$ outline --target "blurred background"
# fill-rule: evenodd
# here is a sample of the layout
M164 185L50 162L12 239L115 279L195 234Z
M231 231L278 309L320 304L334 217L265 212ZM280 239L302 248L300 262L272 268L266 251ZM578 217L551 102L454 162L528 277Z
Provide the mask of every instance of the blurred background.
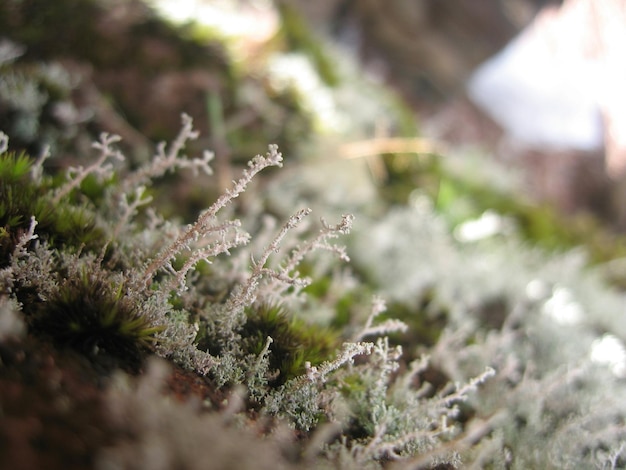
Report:
M365 159L377 187L394 200L406 200L412 189L428 191L443 210L452 193L471 199L461 184L442 177L441 168L480 154L482 172L490 174L494 186L515 194L516 203L546 204L575 223L557 222L568 236L588 238L596 225L614 235L626 229L626 187L624 180L626 130L623 51L626 44L626 17L624 1L485 0L471 3L452 0L322 0L314 2L302 0L61 0L53 4L42 0L8 0L0 6L3 63L0 92L0 126L13 134L13 144L36 152L48 144L63 154L64 145L87 147L97 127L120 134L139 162L149 157L153 142L173 137L181 111L188 112L206 131L198 144L215 149L221 187L229 183L231 167L257 152L261 142L276 142L292 157L332 152L347 158ZM453 223L478 215L493 202L478 201L476 210L452 215ZM531 232L556 222L526 220L537 215L525 215L521 225ZM500 197L497 211L520 214ZM77 148L67 149L66 158L75 158ZM507 179L491 167L510 171Z
M418 115L423 135L459 146L480 146L508 164L520 167L527 175L530 192L554 203L564 211L592 210L620 229L624 227L622 200L619 181L623 178L625 129L622 116L625 103L621 85L626 77L622 60L626 37L626 18L623 2L610 0L603 2L583 0L556 1L538 0L488 0L473 4L455 1L351 1L327 0L315 2L288 0L272 5L267 2L239 2L230 6L234 16L228 21L216 14L216 9L226 10L228 2L171 2L162 0L153 2L168 15L181 21L196 19L259 40L272 34L271 27L279 28L275 15L293 11L319 36L357 58L368 75L394 88ZM254 9L259 22L244 23Z

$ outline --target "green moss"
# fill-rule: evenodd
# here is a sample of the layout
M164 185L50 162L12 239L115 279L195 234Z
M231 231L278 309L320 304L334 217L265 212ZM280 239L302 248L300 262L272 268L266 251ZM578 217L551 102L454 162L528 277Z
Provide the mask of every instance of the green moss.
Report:
M472 182L448 177L449 183L457 188L457 193L468 199L474 208L474 216L479 216L485 209L492 209L501 214L513 219L521 235L527 240L540 246L551 250L562 251L582 246L586 247L592 263L600 263L626 256L626 238L608 231L597 218L589 214L582 213L571 215L560 214L555 208L546 203L533 203L524 200L514 194L509 194L486 187Z
M84 271L81 275L69 277L60 284L57 291L49 299L39 304L31 321L33 331L50 337L56 342L73 348L87 354L105 354L132 362L137 361L143 348L149 345L154 339L154 335L163 328L153 324L142 314L139 302L126 296L123 284L117 285L101 271Z
M14 184L19 182L26 178L32 166L32 160L26 154L22 153L18 154L12 153L0 159L0 180L8 184Z
M379 321L390 319L402 320L408 327L408 331L401 333L394 333L389 335L392 343L402 345L405 352L405 360L411 360L416 348L429 348L435 345L448 322L448 312L444 306L438 304L435 300L435 290L427 289L421 295L417 307L412 307L403 303L395 302L387 305L387 310L379 316Z
M310 362L313 366L331 358L339 343L337 336L333 331L306 323L293 317L283 307L274 305L262 305L247 310L247 321L241 332L243 349L248 353L259 355L262 351L269 335L273 340L269 355L270 370L279 372L278 376L271 385L281 385L288 380L305 372L305 363Z
M438 158L432 155L418 154L385 154L382 158L387 171L387 179L385 184L381 189L381 195L388 203L403 205L407 203L412 192L418 189L429 195L436 201L443 170Z
M0 265L6 265L20 236L29 228L32 215L37 222L36 232L40 240L44 240L54 247L66 247L76 249L98 249L105 245L104 231L96 226L94 213L84 205L72 204L65 200L57 204L52 203L50 182L34 182L30 175L32 160L22 154L9 153L0 156L0 226L2 230L0 237Z
M589 214L564 215L548 203L540 203L528 201L516 194L495 188L482 182L473 180L471 175L456 175L447 170L441 162L441 157L436 155L400 155L388 154L383 157L388 173L388 180L380 192L387 202L393 204L406 204L412 192L417 189L427 195L434 201L436 210L445 217L453 227L469 219L476 218L487 210L492 210L513 220L521 237L531 243L550 250L563 251L581 246L585 246L589 253L591 263L600 263L626 256L626 237L612 233L604 227L599 219Z
M27 47L29 55L66 55L70 52L81 51L86 54L95 44L96 33L90 21L83 21L83 19L92 19L97 17L99 10L93 1L83 0L61 0L53 2L42 0L7 0L0 9L0 26L5 34L16 39ZM51 28L55 28L56 34L56 41L50 41ZM55 25L65 24L65 28L56 28ZM71 10L73 20L67 15Z

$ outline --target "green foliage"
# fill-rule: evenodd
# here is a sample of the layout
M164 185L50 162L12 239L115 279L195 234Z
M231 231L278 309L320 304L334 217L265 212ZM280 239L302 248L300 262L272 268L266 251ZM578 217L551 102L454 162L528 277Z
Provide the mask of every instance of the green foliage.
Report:
M409 361L412 357L412 350L417 347L421 349L429 348L435 345L448 322L448 312L433 299L434 291L428 289L420 295L417 307L413 307L401 302L394 302L387 305L387 310L379 316L381 321L388 319L397 319L408 325L408 332L391 334L389 338L393 343L402 345L406 354L405 359Z
M240 333L242 338L242 346L245 352L258 355L263 351L268 335L273 340L269 354L269 362L270 372L275 371L279 372L276 379L272 381L272 385L281 385L288 380L304 373L306 361L315 366L331 358L338 345L338 337L333 331L312 325L294 317L283 307L277 305L260 305L262 306L247 308L247 320Z
M530 201L511 191L506 191L480 181L476 181L471 173L460 174L450 171L443 162L445 157L437 155L402 155L388 154L383 157L388 174L388 179L381 191L386 200L393 204L406 204L414 190L418 190L427 195L434 201L437 211L443 215L453 227L472 218L477 218L487 210L491 210L508 217L514 222L520 235L529 242L550 250L564 251L583 245L588 249L591 263L600 263L626 256L626 238L608 231L599 220L588 214L564 215L549 204Z
M164 371L149 371L135 394L116 387L111 414L127 432L127 415L135 429L133 450L128 451L128 440L108 448L110 460L101 466L121 466L125 455L139 468L150 465L145 455L163 455L172 461L239 467L242 457L258 463L247 445L243 450L230 423L249 424L259 433L257 415L277 417L298 430L299 446L289 461L299 468L381 468L394 459L393 468L456 468L462 451L469 467L496 461L501 452L502 468L548 468L548 463L574 461L571 468L602 460L601 451L621 453L624 427L623 383L603 372L590 376L589 350L600 332L611 331L624 338L623 299L615 300L580 278L580 264L553 261L503 237L469 243L456 240L450 229L491 209L512 218L525 239L552 248L568 248L589 239L612 258L618 251L588 222L572 225L551 211L448 170L437 155L385 155L389 177L382 214L361 224L361 245L355 236L353 260L361 265L360 279L343 279L333 265L301 291L298 276L317 277L321 272L301 260L307 247L333 248L326 243L300 243L282 239L298 222L288 221L277 237L252 231L253 243L245 247L249 227L259 227L268 201L252 187L238 207L233 203L261 167L251 162L242 181L226 192L192 224L180 201L189 202L192 190L180 195L150 187L155 202L145 214L141 187L193 161L181 153L194 132L190 120L166 159L153 158L139 183L121 172L103 181L92 174L63 179L33 177L33 162L25 155L11 154L0 157L0 285L15 311L26 319L31 334L46 336L89 357L139 366L146 349L201 375L196 381L219 387L221 413L197 413L193 406L178 407L160 397ZM291 89L271 96L271 86L249 80L248 97L226 74L217 76L208 104L197 98L215 138L235 162L258 151L260 142L284 140L299 143L312 129ZM134 66L147 49L114 47L98 35L91 18L62 32L63 39L78 33L94 41L92 63L102 67ZM309 55L329 84L337 74L292 11L282 3L283 39ZM0 5L0 25L7 5L22 12L32 8L34 25L49 27L42 19L60 20L68 16L52 10L76 6L76 14L95 14L91 2L11 0ZM197 43L165 60L137 64L143 74L194 67L193 51L204 57L202 64L216 64ZM134 37L177 38L176 33L159 22L146 21L124 33ZM385 313L371 313L362 332L364 298L381 289L390 300ZM12 24L10 33L30 46L42 40L34 26ZM304 185L294 184L279 195L289 209L303 200ZM34 88L54 99L64 98L67 89L41 78ZM582 325L558 324L551 310L584 312ZM433 207L405 207L415 189L429 196ZM332 326L324 329L297 316L298 305ZM67 39L58 49L62 52L76 46L78 58L87 58L86 46ZM403 112L394 126L411 136L411 115ZM229 446L236 464L209 460ZM208 199L221 192L203 178L199 191ZM54 45L41 44L31 54L53 54ZM246 435L261 455L270 439L258 441ZM107 234L95 222L97 216L113 223ZM613 436L585 435L586 429L608 430ZM165 219L159 193L173 208ZM489 378L478 398L469 393ZM33 216L36 240L26 236ZM282 437L267 418L268 434ZM64 183L70 191L51 202ZM158 134L173 130L159 121ZM400 319L409 331L397 328L392 319ZM310 303L287 303L308 295ZM363 279L368 285L345 288ZM168 444L155 453L154 442ZM127 113L141 122L140 111ZM259 259L259 244L268 247ZM220 444L208 449L207 439ZM378 117L385 112L359 113Z
M18 239L29 228L32 215L37 222L38 237L57 247L96 249L104 245L104 232L96 224L94 214L85 205L73 204L64 199L56 206L52 200L52 189L47 182L36 182L31 178L32 161L24 154L6 153L0 156L0 228L0 265L6 265Z
M32 167L32 160L26 154L22 153L17 155L13 153L14 154L8 154L0 159L0 180L7 184L14 184L19 182L26 178Z
M142 350L154 341L155 334L162 330L162 326L155 325L145 317L139 304L125 292L126 286L122 283L116 286L115 280L108 277L104 271L97 272L84 270L80 275L71 275L61 282L56 291L44 302L40 303L31 321L34 331L52 338L55 342L72 347L84 353L92 355L104 354L122 359L127 362L137 364Z

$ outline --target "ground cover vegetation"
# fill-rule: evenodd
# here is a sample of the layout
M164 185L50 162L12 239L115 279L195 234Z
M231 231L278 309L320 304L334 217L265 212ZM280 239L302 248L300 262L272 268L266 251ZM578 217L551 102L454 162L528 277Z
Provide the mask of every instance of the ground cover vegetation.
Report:
M377 151L366 158L343 159L340 135L330 132L296 83L278 87L269 68L249 69L231 59L228 42L196 25L173 26L136 1L117 5L135 13L117 24L99 2L46 1L7 1L0 8L4 36L0 49L0 370L0 465L15 468L216 468L395 468L624 468L626 355L620 270L621 242L595 222L574 222L528 200L503 183L509 176L485 158L438 153ZM392 92L339 65L332 69L334 53L309 33L294 33L305 27L290 9L282 7L284 26L272 43L273 55L292 58L296 47L314 72L322 65L319 92L335 101L338 123L347 121L344 140L366 140L380 118L412 145L419 142L418 127ZM47 28L79 5L86 17L63 32L90 37L90 49L70 37L64 47L77 43L78 50L58 50L45 41ZM181 91L180 100L154 109L156 99L134 100L132 90L155 94L166 82ZM145 48L133 60L105 46L111 26L117 37Z

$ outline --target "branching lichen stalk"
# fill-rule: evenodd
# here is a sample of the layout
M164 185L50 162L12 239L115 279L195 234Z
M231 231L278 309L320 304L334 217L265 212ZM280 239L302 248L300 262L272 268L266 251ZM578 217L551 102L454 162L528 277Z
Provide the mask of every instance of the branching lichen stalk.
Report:
M218 212L244 192L248 185L257 173L270 166L282 166L282 156L276 145L270 145L269 150L265 157L258 155L251 160L239 180L234 182L234 186L223 194L206 210L199 216L195 223L189 226L171 243L165 248L148 264L143 273L142 284L148 287L157 271L166 267L174 257L184 250L189 248L192 243L211 234L224 230L222 225L217 226L213 225ZM222 252L227 251L230 246L226 244L222 245L217 244L216 247L223 247ZM243 243L244 239L240 238L238 242Z

